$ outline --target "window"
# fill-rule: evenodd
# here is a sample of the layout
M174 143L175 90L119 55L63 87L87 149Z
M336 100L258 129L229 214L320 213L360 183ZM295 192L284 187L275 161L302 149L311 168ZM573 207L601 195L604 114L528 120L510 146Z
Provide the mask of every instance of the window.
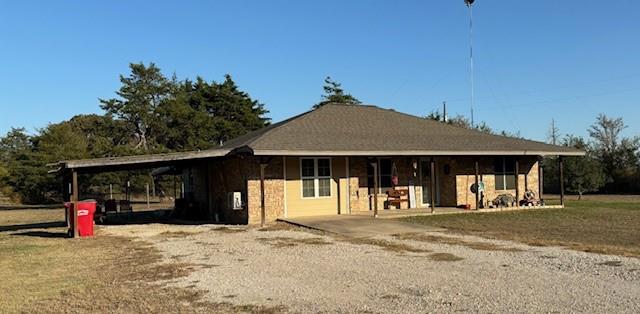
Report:
M331 196L331 163L329 158L301 158L301 168L302 194L303 198L326 197Z
M504 190L515 189L515 162L513 158L501 157L495 159L495 190Z

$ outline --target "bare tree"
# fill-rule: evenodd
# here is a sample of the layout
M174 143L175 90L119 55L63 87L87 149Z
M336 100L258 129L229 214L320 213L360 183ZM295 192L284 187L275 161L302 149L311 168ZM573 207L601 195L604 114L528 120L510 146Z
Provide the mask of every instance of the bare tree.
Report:
M555 123L555 119L552 118L551 124L550 127L548 131L547 138L550 143L557 146L560 135L560 131L558 127L557 127Z

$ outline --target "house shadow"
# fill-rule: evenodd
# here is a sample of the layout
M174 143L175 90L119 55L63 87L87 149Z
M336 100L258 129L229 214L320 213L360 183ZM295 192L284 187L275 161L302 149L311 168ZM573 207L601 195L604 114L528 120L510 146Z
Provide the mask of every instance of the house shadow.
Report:
M209 220L193 219L190 217L177 217L174 211L166 209L158 209L160 210L155 210L135 212L127 212L111 213L103 216L99 219L96 219L96 224L105 225L134 225L157 224L184 225L220 224L221 223Z
M36 237L49 238L66 238L68 237L67 232L59 232L39 231L25 231L21 232L17 232L11 233L11 235L24 236Z
M60 221L58 222L50 222L36 223L26 224L14 225L0 226L0 232L11 231L16 231L30 229L43 229L54 228L65 227L66 223L64 221Z

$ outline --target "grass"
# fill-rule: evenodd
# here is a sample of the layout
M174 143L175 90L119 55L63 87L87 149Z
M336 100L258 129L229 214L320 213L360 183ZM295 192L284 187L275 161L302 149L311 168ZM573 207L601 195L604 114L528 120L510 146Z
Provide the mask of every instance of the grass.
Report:
M640 257L640 198L627 196L618 198L614 196L598 197L592 196L580 201L571 199L567 201L567 206L563 209L533 209L517 211L483 213L410 217L400 218L404 221L446 228L451 232L476 235L491 238L511 240L525 243L530 245L545 246L553 245L562 246L577 250L607 254Z
M283 306L270 307L259 305L239 305L226 302L215 303L204 300L205 291L198 290L194 287L180 288L166 286L161 280L169 280L185 276L197 269L216 267L213 265L180 263L172 259L165 260L157 249L148 243L130 238L110 236L97 232L97 236L89 238L70 239L64 238L66 228L46 225L64 220L63 210L13 210L0 212L0 291L0 313L77 313L92 312L127 313L157 313L172 312L195 313L278 313L286 310Z

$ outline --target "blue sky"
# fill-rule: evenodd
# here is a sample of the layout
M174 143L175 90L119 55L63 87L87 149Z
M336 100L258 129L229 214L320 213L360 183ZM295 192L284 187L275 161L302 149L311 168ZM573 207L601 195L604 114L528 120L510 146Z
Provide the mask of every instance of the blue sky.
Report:
M450 113L469 114L468 12L462 1L255 1L16 1L4 3L0 12L0 131L3 135L11 126L23 126L32 132L48 123L61 121L81 113L100 113L98 98L110 98L119 86L118 75L127 72L129 62L155 62L168 75L176 73L179 78L192 78L199 75L208 80L221 80L229 72L243 90L266 105L274 122L304 111L321 99L323 78L328 75L341 82L346 90L364 102L417 115L425 115L447 101ZM474 46L476 77L476 121L483 120L495 128L515 132L532 139L544 140L551 119L555 118L562 133L584 134L599 112L623 117L629 126L625 135L640 135L640 1L503 1L477 0L474 9Z

